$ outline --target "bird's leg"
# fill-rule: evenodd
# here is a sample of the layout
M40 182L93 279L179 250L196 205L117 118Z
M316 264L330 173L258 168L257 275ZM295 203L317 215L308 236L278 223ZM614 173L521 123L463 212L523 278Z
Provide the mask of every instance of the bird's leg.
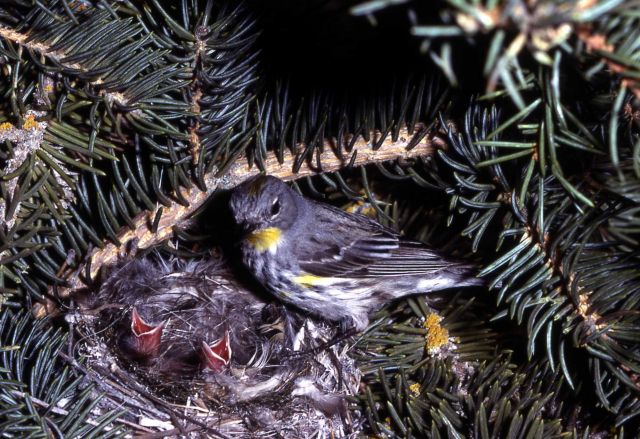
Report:
M356 335L360 331L354 327L349 328L341 328L341 330L337 332L333 338L325 343L317 347L313 350L315 354L328 349L335 345Z
M313 348L291 354L285 357L291 359L310 355L314 356L325 350L327 350L333 346L345 340L354 336L359 332L357 328L353 327L347 329L341 328L333 338Z

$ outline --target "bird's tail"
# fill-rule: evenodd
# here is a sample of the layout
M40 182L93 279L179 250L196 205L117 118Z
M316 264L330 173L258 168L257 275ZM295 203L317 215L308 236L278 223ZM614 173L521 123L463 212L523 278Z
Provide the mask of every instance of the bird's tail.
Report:
M479 265L465 263L461 263L449 270L451 274L457 281L457 286L462 287L485 286L488 284L487 279L478 276L480 269Z
M446 277L450 277L454 287L462 287L485 286L487 285L487 280L477 276L480 272L480 266L476 264L467 262L454 262L444 271L443 275Z
M479 272L478 266L467 263L452 263L446 267L420 276L405 277L401 280L397 280L394 287L390 288L391 296L397 298L417 294L423 294L448 289L463 287L486 286L487 280L476 276Z

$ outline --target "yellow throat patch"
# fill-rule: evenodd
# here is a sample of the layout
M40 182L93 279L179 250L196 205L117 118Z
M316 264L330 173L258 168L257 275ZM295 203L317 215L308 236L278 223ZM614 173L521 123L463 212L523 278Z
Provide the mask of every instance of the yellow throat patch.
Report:
M247 236L246 241L259 252L269 251L274 252L281 241L282 233L281 229L274 227L269 227L263 229L254 231Z

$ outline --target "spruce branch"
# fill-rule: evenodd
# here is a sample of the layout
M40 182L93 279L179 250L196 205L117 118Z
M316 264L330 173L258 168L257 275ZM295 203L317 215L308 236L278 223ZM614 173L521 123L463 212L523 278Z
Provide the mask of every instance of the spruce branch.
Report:
M36 122L35 118L39 113L28 112L22 127L18 128L7 122L0 125L0 144L9 141L15 145L12 152L12 156L6 161L4 169L0 173L4 181L8 179L7 185L4 189L5 196L0 198L0 219L6 230L12 229L16 221L22 201L18 190L19 188L19 178L22 174L16 170L23 167L34 168L36 160L42 166L41 159L37 157L37 152L40 148L47 125L45 122ZM58 179L59 184L65 189L64 194L73 199L69 187L64 180ZM7 202L11 202L10 207Z
M64 333L51 327L51 322L45 319L34 320L29 313L23 312L15 313L10 310L4 310L0 315L0 386L0 411L3 415L0 430L5 437L23 437L26 430L34 436L47 437L111 437L122 434L122 428L112 423L123 413L119 410L107 410L97 414L94 410L103 397L96 395L93 386L83 384L83 380L71 371L69 367L62 365L57 356L65 344L67 337Z
M411 31L452 84L465 83L462 91L454 93L425 73L362 89L328 90L272 76L260 13L250 3L186 0L179 2L106 0L90 4L66 0L8 1L0 9L0 90L5 98L0 121L24 126L30 106L50 111L40 148L32 151L11 138L0 154L6 173L0 176L0 212L10 229L0 251L0 293L33 296L0 306L18 308L34 297L36 315L58 312L57 303L45 301L47 291L65 299L74 290L91 284L101 266L114 263L125 248L148 248L177 235L208 197L262 171L290 180L317 175L295 184L310 195L353 200L384 223L412 216L425 229L402 231L426 243L454 233L440 233L446 222L472 241L472 250L486 262L493 293L468 297L446 297L450 310L431 315L422 297L399 303L400 309L383 310L371 331L363 335L362 353L367 414L374 432L408 435L567 437L597 434L611 421L633 436L640 412L638 274L640 146L639 135L640 65L637 3L620 0L542 1L493 1L451 0L427 7L397 0L369 0L350 9L352 15L385 20L385 8L411 8ZM495 105L479 119L472 115L449 132L450 148L438 136L427 140L438 112L448 119L471 105L465 92L468 78L482 78L486 95L478 99ZM10 388L4 399L17 406L6 409L25 413L23 402L42 407L48 418L70 418L54 401L32 391L40 400L19 398L25 388ZM449 208L442 205L435 220L430 204L418 195L424 189L449 196ZM382 198L388 182L419 200L404 212L401 199ZM523 331L521 355L509 356L511 329L518 324ZM408 159L410 166L383 165L384 160ZM500 320L500 333L493 333L491 319ZM365 165L357 179L348 168ZM465 253L448 238L449 250ZM475 73L459 69L479 63ZM188 434L188 427L175 429L176 434ZM90 425L79 420L74 431ZM477 56L466 57L471 45ZM39 332L33 339L51 339ZM36 166L23 159L25 151Z
M467 71L460 71L456 58L456 39L474 43L475 51L480 50L485 52L482 73L486 79L485 89L488 95L494 97L507 94L521 111L527 106L526 90L533 88L530 79L536 63L543 67L552 67L561 55L578 58L584 53L584 47L571 47L572 41L584 39L588 42L587 52L597 49L615 73L622 74L624 83L637 91L637 55L633 53L615 53L612 45L599 41L595 34L591 36L585 35L585 31L617 20L620 26L628 26L629 39L634 38L633 31L637 26L632 3L619 0L601 2L595 1L582 1L560 2L553 1L519 2L481 2L462 0L446 2L439 15L439 22L434 23L432 17L425 17L426 24L420 24L420 15L414 11L418 23L411 28L411 33L424 41L431 59L454 85L469 76ZM358 15L370 15L388 5L384 2L372 2L374 6L368 2L353 9L352 13ZM631 52L637 51L632 42L627 43L623 41L616 45ZM498 85L502 86L502 90L495 91Z
M532 358L543 343L548 359L554 370L561 369L567 384L574 389L582 387L582 369L569 354L571 347L582 350L589 359L588 366L596 383L591 389L598 397L603 406L623 419L635 413L640 389L637 380L636 345L628 339L628 331L637 324L636 298L640 277L631 269L638 256L615 236L607 233L607 225L637 210L637 199L613 191L599 181L618 180L610 177L614 165L607 155L593 148L579 148L583 155L574 154L566 156L555 149L568 144L560 139L544 144L544 125L521 123L519 142L496 139L495 133L504 130L518 118L513 117L496 129L496 112L472 110L467 114L466 135L448 135L451 146L446 152L439 151L439 158L455 170L455 183L437 180L452 196L452 213L467 217L468 225L462 234L473 236L475 248L482 237L492 240L487 244L497 246L500 254L483 269L480 275L491 277L490 288L494 289L500 310L494 318L508 317L526 326L528 336L527 351ZM572 175L568 172L580 159L593 167ZM547 154L547 160L557 162L546 176L543 152ZM504 231L498 236L485 232L498 223ZM628 181L633 181L631 166L622 167ZM515 148L524 152L498 155L505 148ZM521 142L528 135L536 135L540 142ZM589 199L588 208L581 204ZM553 121L553 116L547 116L546 121ZM571 133L565 128L562 136ZM619 403L629 397L629 403Z
M190 110L194 115L193 119L188 126L190 150L193 165L197 166L199 162L202 148L202 142L199 133L201 126L201 108L200 101L203 97L204 93L204 85L199 77L204 62L203 57L206 56L206 40L201 38L201 33L206 33L206 28L200 28L202 32L196 32L195 35L197 39L194 55L195 60L194 62L195 66L192 81L190 85Z
M62 50L52 50L53 44L30 39L29 33L23 32L19 32L14 29L0 26L0 37L41 55L53 61L57 65L78 75L91 72L90 68L83 64L78 62L66 62L65 59L70 55ZM109 101L116 102L125 107L129 105L129 101L122 93L116 92L109 92L102 90L98 93ZM93 85L101 85L104 81L99 77L93 80L87 80L88 84Z
M43 408L52 413L66 417L70 415L70 411L64 409L53 405L46 402L27 393L16 390L10 390L9 392L14 396L23 400L27 400L35 405ZM139 429L144 428L137 424L133 423L124 419L116 418L112 421L133 428ZM100 423L90 418L88 418L83 420L83 422L94 427L100 427ZM103 429L108 432L110 429L108 426ZM144 430L148 432L152 432L152 430L146 429Z
M512 359L511 351L504 347L505 339L488 326L488 311L478 300L459 294L452 297L430 298L428 304L423 296L412 298L392 309L379 312L376 321L356 345L354 353L362 364L364 392L360 399L374 433L392 437L403 436L409 431L416 437L453 435L459 437L502 437L508 433L514 437L525 437L538 431L538 437L566 437L571 428L571 420L564 417L572 408L558 404L558 390L564 387L561 374L539 360L520 367ZM437 309L437 315L430 307ZM528 422L521 422L526 417Z
M616 55L616 47L611 43L607 41L607 36L601 33L594 31L592 26L585 25L579 28L576 33L579 39L585 44L587 53L599 56L603 63L609 68L612 73L618 74L621 78L621 86L632 92L636 99L640 99L640 81L637 74L640 70L640 65L635 61L635 66L636 70L634 71L627 65L625 65L621 62L624 58L620 55Z
M48 45L42 42L30 41L28 33L23 32L19 32L14 29L0 26L0 37L19 45L29 50L39 53L56 61L61 65L71 70L74 70L88 72L88 69L84 68L82 64L78 63L66 63L62 61L67 55L66 53L60 50L52 50L52 44Z
M334 142L325 141L324 150L311 160L304 161L297 173L291 171L300 157L292 155L287 149L281 163L275 153L269 152L264 161L265 173L289 181L320 173L335 172L347 166L356 167L396 160L406 160L432 154L436 148L443 148L443 141L439 136L424 137L416 143L413 136L403 127L397 141L393 141L389 135L375 151L370 147L381 136L380 132L370 134L372 141L368 142L361 138L356 141L351 152L344 152L339 157L333 147ZM122 243L134 243L137 248L148 248L169 238L173 232L173 228L179 225L203 204L213 192L231 188L248 178L261 172L256 166L247 166L245 159L239 158L222 175L216 170L209 172L205 176L206 191L195 187L181 189L180 199L187 200L187 205L175 202L170 206L161 206L152 211L142 213L135 218L134 227L125 229L118 234L118 241ZM86 259L90 267L89 274L92 279L103 265L114 263L120 254L121 246L115 243L108 243L101 249L95 251ZM60 297L68 297L73 290L83 287L84 281L78 275L77 271L68 271L66 275L69 285L57 288ZM43 304L34 309L36 316L44 315L48 312ZM304 145L299 145L297 150L305 151ZM406 149L412 142L416 144L410 150ZM346 141L350 141L352 136L347 136ZM320 168L312 162L320 163ZM422 125L417 128L418 133Z

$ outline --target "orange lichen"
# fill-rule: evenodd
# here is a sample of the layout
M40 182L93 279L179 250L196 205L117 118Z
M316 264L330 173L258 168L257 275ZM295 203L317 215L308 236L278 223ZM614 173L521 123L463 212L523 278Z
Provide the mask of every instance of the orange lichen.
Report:
M38 123L35 119L35 115L31 114L30 114L25 117L25 120L22 127L22 128L26 130L35 129L39 128L38 127Z
M433 351L447 344L449 340L449 334L448 330L440 325L441 317L435 313L431 313L426 318L423 326L427 331L425 345L425 350L429 351Z
M78 11L83 11L87 9L88 9L87 3L86 5L85 3L78 1L72 1L69 6L73 9L77 10Z

